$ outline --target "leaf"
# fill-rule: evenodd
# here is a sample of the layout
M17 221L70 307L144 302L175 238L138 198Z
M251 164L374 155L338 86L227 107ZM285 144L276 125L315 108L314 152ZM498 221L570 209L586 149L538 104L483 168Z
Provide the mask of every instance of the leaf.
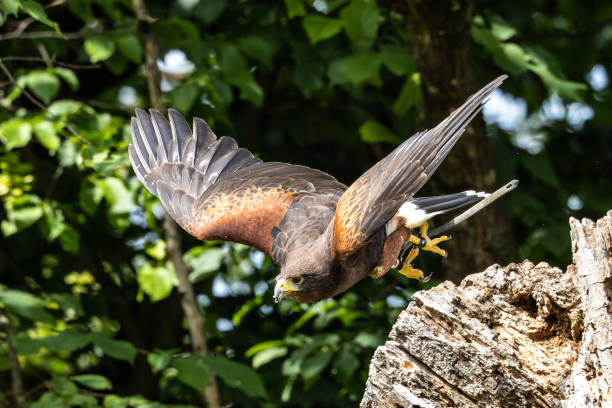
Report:
M393 110L396 114L401 115L405 114L413 106L417 105L422 100L422 96L420 74L416 72L409 76L409 77L404 84L397 99L394 104Z
M199 18L205 25L209 25L219 18L222 13L226 7L227 3L227 0L207 0L205 1L200 1L196 7L192 11L198 19Z
M511 38L517 34L517 30L500 17L494 15L491 19L491 32L495 38L501 41L505 41Z
M415 63L411 55L411 49L393 45L381 45L380 59L381 63L387 67L394 75L402 75L414 72L415 70Z
M46 348L53 351L75 351L86 346L91 342L91 336L87 333L83 333L68 329L57 334L40 339L41 344Z
M0 125L0 138L2 138L8 150L19 147L23 147L31 140L32 128L30 124L20 119L14 119L5 122Z
M34 94L38 97L47 105L57 94L60 88L60 82L57 76L50 72L42 70L34 70L21 79L24 81L28 88L30 88Z
M330 362L333 354L332 350L327 350L319 352L308 358L303 362L300 373L305 380L309 380L315 377L321 373Z
M340 378L349 379L353 377L355 371L359 366L359 360L356 356L345 349L337 357L334 362L334 368L338 370L338 375Z
M112 56L115 50L115 43L111 39L101 36L96 37L91 37L86 39L84 43L84 48L86 52L89 56L92 63L97 63L97 62L106 60Z
M48 111L52 116L67 116L72 115L78 112L84 106L81 102L70 100L60 100L56 101L49 106Z
M135 35L131 34L129 35L123 36L116 39L117 46L122 54L129 60L139 65L142 62L143 52L141 44L139 38Z
M104 191L104 196L111 206L109 211L113 214L125 214L134 209L135 205L132 197L132 193L127 189L123 181L114 177L108 177L103 179L96 184Z
M284 0L287 10L287 14L289 18L290 19L291 19L298 16L303 16L306 12L306 10L302 0Z
M73 254L77 254L79 250L80 245L79 238L79 234L74 228L67 224L65 224L64 229L60 236L60 243L63 249L68 252Z
M241 52L262 63L263 64L270 65L272 59L278 50L279 44L272 38L265 38L260 36L253 35L249 36L243 37L238 40L237 45Z
M0 293L0 300L8 310L21 316L33 321L48 322L54 321L53 316L44 309L45 302L41 299L29 293L17 290L6 290Z
M330 38L339 33L343 25L342 21L336 19L312 14L308 14L303 20L302 24L312 44L314 44L320 41Z
M521 164L526 168L533 177L545 183L554 188L559 188L561 185L560 181L555 173L553 166L547 158L542 156L537 156L526 154L522 154L520 157Z
M47 240L51 242L61 235L65 228L64 217L61 209L55 206L44 204L43 207L43 212L44 216L43 231Z
M112 390L112 383L105 377L100 375L92 374L84 374L80 375L71 376L70 378L74 381L91 389L98 390Z
M209 380L209 375L205 364L200 356L190 355L191 356L175 359L172 361L172 365L177 371L177 379L187 385L188 385L198 391L202 391Z
M130 343L126 341L113 339L99 333L92 333L92 341L97 346L106 354L116 359L127 361L133 365L137 352L136 348Z
M15 17L17 17L17 14L19 10L20 4L20 0L0 0L0 8L6 15L11 14Z
M328 75L332 83L342 84L348 82L357 85L374 76L377 74L380 64L379 58L374 54L358 54L334 61L330 65L328 69Z
M164 266L153 266L147 262L140 267L137 272L137 279L140 289L150 297L152 302L156 302L169 296L173 288L178 285L178 281L171 263L167 262Z
M225 253L221 248L213 247L200 246L190 249L184 256L184 262L192 268L192 271L189 276L190 282L195 283L199 282L214 272L218 271L222 264L225 257Z
M361 140L365 142L372 143L382 142L391 143L399 143L401 140L396 136L386 127L378 122L374 121L368 121L359 128L359 132L361 136Z
M79 204L84 211L89 215L94 215L102 198L104 197L104 192L100 187L85 180L84 180L79 191Z
M78 389L76 385L71 381L66 378L62 377L53 377L50 382L51 386L55 392L59 395L63 397L71 397L78 393Z
M233 361L223 357L203 357L204 362L230 387L239 388L251 397L268 397L260 376L251 368L244 364Z
M152 369L153 373L157 373L164 369L168 367L172 360L173 355L177 350L169 350L165 351L161 350L157 350L154 352L152 352L147 355L147 360Z
M33 18L50 27L54 29L54 31L61 35L62 35L61 31L58 24L48 18L41 4L33 0L20 0L21 4L20 8L22 10Z
M48 149L52 154L59 148L61 141L55 130L53 123L48 121L41 121L34 125L33 130L36 137L42 145Z
M2 226L3 234L7 236L11 235L27 228L39 220L43 214L43 208L39 205L33 205L30 202L29 205L25 205L22 207L16 209L11 207L6 207L7 213L8 223L3 222Z
M66 68L60 67L55 67L54 72L60 77L67 83L68 83L73 90L77 90L79 87L79 82L78 78L75 73L71 70Z
M288 352L288 347L271 347L256 353L252 360L252 366L256 369L264 365L273 360L286 355Z
M196 84L190 83L187 83L176 86L169 94L170 101L173 108L179 111L184 114L188 114L201 92L199 88Z
M375 0L354 0L340 11L340 15L345 31L355 47L358 49L366 49L371 47L376 38L378 28L382 20Z
M250 357L268 348L272 347L276 347L284 345L284 342L281 340L268 340L270 341L265 341L257 344L249 348L245 353L245 357Z

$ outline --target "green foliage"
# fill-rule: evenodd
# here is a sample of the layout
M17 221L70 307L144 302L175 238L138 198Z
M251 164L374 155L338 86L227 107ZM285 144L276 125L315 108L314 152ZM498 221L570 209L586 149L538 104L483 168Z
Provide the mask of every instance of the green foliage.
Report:
M204 356L192 351L174 270L168 257L159 202L136 180L127 157L132 109L151 106L141 64L145 54L131 2L79 1L37 3L29 0L0 0L0 31L8 35L29 17L25 33L39 33L33 38L1 38L0 58L15 80L3 76L0 87L0 314L6 315L14 331L13 342L22 366L29 407L182 407L202 405L202 389L215 371L223 403L238 406L353 407L361 398L371 356L414 291L423 287L391 272L381 281L365 280L343 295L314 305L272 302L273 277L279 270L259 252L241 245L215 242L201 243L181 232L180 239L205 326L209 352ZM192 67L161 65L164 101L188 116L203 116L218 135L229 134L262 158L318 167L348 184L396 144L413 134L423 96L414 54L411 22L394 6L376 0L192 1L147 1L162 59L171 50L182 50ZM474 77L481 84L502 72L513 74L502 90L524 101L529 114L511 129L491 123L488 130L500 181L518 177L522 184L506 201L522 257L564 265L569 262L568 215L596 218L611 207L609 134L612 124L609 84L600 89L582 83L596 63L610 73L610 10L602 5L588 10L571 1L550 6L547 15L516 4L476 3L478 14L471 23ZM10 361L4 335L0 333L0 390L10 390ZM587 106L595 117L577 126L575 109ZM550 116L551 93L565 113ZM539 151L525 147L524 139L538 143ZM568 205L569 198L578 198L582 206Z

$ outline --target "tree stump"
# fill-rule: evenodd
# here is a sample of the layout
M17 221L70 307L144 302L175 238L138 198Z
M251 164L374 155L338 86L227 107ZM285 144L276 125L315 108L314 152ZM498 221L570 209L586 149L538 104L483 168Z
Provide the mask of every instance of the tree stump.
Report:
M494 265L481 272L467 276L459 286L447 281L429 290L416 293L391 330L388 341L377 349L372 360L364 396L361 402L361 407L612 407L612 210L598 221L570 219L573 259L566 272L545 263L535 265L529 261L505 266Z

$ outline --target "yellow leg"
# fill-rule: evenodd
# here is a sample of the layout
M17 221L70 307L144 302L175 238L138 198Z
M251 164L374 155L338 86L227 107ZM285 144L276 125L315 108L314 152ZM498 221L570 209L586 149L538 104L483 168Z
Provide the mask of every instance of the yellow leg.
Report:
M432 239L427 236L428 222L424 222L420 227L420 237L412 234L411 235L408 240L414 244L420 246L421 249L428 251L433 252L442 256L446 257L447 254L445 250L440 248L436 245L449 239L446 235L436 238ZM422 245L421 237L426 243Z
M421 270L412 267L411 262L415 259L419 252L419 248L415 247L416 248L412 248L405 260L402 268L398 272L406 277L421 280L425 277Z

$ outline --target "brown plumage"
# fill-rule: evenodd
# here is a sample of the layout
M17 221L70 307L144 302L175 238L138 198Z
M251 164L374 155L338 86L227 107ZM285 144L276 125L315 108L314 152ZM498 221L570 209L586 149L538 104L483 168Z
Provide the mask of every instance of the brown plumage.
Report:
M432 130L418 133L404 142L359 178L348 188L330 175L304 166L273 162L267 163L255 158L249 151L238 147L233 138L225 137L217 138L204 121L198 118L194 119L192 131L178 111L168 110L169 122L157 111L151 109L150 116L138 109L132 121L133 144L129 146L129 156L138 178L161 202L170 215L189 233L202 240L226 240L250 245L268 254L280 267L274 298L290 298L300 302L314 302L342 292L377 269L376 276L382 276L391 266L407 236L410 214L417 214L425 219L477 201L483 196L472 192L428 198L412 198L438 167L492 91L503 82L503 76L493 81L471 97L459 108ZM398 211L405 207L413 212Z

